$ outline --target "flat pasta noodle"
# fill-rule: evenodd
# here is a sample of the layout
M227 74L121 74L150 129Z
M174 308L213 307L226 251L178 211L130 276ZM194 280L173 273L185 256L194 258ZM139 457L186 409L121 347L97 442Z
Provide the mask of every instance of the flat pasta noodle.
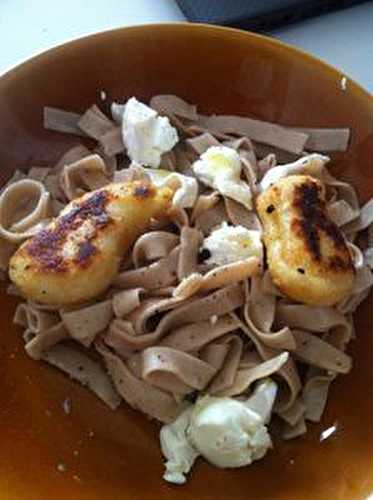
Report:
M108 130L100 135L98 140L102 149L103 153L109 157L114 157L119 154L124 152L125 148L122 135L121 127L113 127Z
M170 311L163 317L154 331L133 336L126 334L121 335L123 342L126 342L126 346L134 351L139 350L155 345L172 330L186 324L209 319L211 316L219 314L223 315L232 311L241 306L244 298L242 287L237 284L223 288L204 297L197 297L184 303ZM167 308L171 302L171 307L179 305L178 299L168 299ZM114 320L110 325L109 330L119 327L118 320ZM155 307L156 310L160 308L159 303ZM142 325L144 323L143 317L141 318Z
M250 160L251 154L246 151L240 153L240 157L242 168L242 172L253 196L257 195L258 191L258 184L257 171L256 166L253 165L251 159Z
M272 349L292 350L295 346L295 342L291 331L287 326L276 332L266 331L257 327L252 318L251 313L252 313L251 309L256 310L255 315L258 323L267 328L271 325L273 313L273 302L271 298L271 303L267 302L263 302L263 299L252 307L251 300L247 298L244 307L243 312L245 321L250 330L252 341L255 337L255 342ZM268 321L268 314L270 317L270 321ZM247 281L244 286L247 287ZM263 318L258 319L261 315ZM262 320L266 317L265 321Z
M77 123L78 127L88 136L99 141L102 136L116 127L115 123L111 120L94 104L80 117Z
M209 149L211 147L216 146L220 146L221 143L211 134L209 132L205 132L201 134L191 138L186 139L186 143L194 153L199 156Z
M260 230L261 226L260 222L257 216L254 211L248 209L241 204L227 197L224 197L225 208L227 213L228 218L233 225L242 226L250 230Z
M328 163L329 159L328 157L315 153L299 159L294 162L283 165L278 165L268 170L260 182L260 186L263 191L267 189L268 187L281 179L290 175L303 174L313 175L314 176L319 177L324 170L324 166Z
M247 137L255 141L267 144L294 153L298 154L302 152L304 148L309 136L302 132L292 131L278 125L246 117L226 115L218 115L206 116L200 115L198 124L207 129L225 134L235 134Z
M360 213L358 218L344 227L344 232L349 233L361 231L369 227L373 222L373 197L360 209Z
M140 379L134 376L124 362L101 343L96 343L96 350L103 356L108 371L118 392L125 401L132 407L141 411L147 415L162 422L168 423L173 421L185 408L185 403L178 403L171 394L156 387L152 386Z
M191 217L191 221L193 222L201 215L208 210L214 207L218 203L220 199L220 195L217 191L213 191L208 194L202 194L198 197L193 209Z
M214 367L192 355L170 347L160 346L146 348L142 353L142 378L150 384L172 393L185 395L196 390L202 391L206 387L217 371Z
M190 225L189 222L189 216L186 210L185 209L174 205L175 206L172 206L167 215L172 223L177 226L179 230Z
M202 287L204 276L198 272L196 272L191 274L185 278L175 287L173 291L173 295L175 298L186 299L194 295L200 291Z
M61 155L57 162L48 174L48 176L58 174L64 166L69 164L74 163L83 158L90 155L91 151L85 146L81 144L79 144L68 149L65 153ZM52 193L53 197L55 195Z
M192 160L191 156L186 147L183 147L180 141L173 149L175 156L175 167L176 171L180 172L181 174L186 175L193 177L195 176L192 167Z
M268 295L273 295L277 297L284 297L283 293L275 286L271 277L269 270L268 269L264 271L261 284L262 292Z
M220 370L224 363L226 357L229 351L230 347L229 343L222 343L218 341L216 342L211 342L204 347L200 352L200 358L216 368L216 370Z
M156 95L151 98L150 102L150 106L154 109L160 114L170 115L170 114L193 121L198 120L197 107L186 102L186 101L175 95Z
M218 202L218 203L199 214L195 219L195 226L202 231L204 235L209 234L213 228L220 226L223 222L227 220L227 216L225 206L223 201Z
M174 329L165 337L160 341L159 345L171 347L180 351L187 352L194 352L199 351L212 342L237 329L239 325L239 323L226 314L225 316L220 316L213 325L210 320L204 321L197 321Z
M104 162L98 154L92 154L76 161L75 162L64 166L60 175L60 181L61 187L67 199L72 200L88 191L98 189L108 184L110 180L106 172L106 167Z
M132 250L132 259L136 269L150 262L164 258L179 244L180 237L167 231L152 231L147 233L146 233L138 238Z
M232 385L226 389L220 390L215 394L222 397L231 397L238 396L248 391L253 383L258 380L277 373L289 359L289 354L285 352L258 364L257 366L251 368L238 370Z
M341 350L336 348L327 342L321 339L317 336L305 331L299 330L291 330L296 343L296 347L292 352L293 355L309 365L338 373L348 373L352 366L352 358L346 354Z
M106 171L107 175L112 183L114 180L114 176L118 168L118 164L119 162L117 158L117 156L112 156L107 153L106 152L103 147L99 144L92 152L97 154L102 158L104 162L106 167Z
M188 277L183 279L173 292L174 297L187 298L195 294L200 291L207 291L216 289L242 281L254 276L260 272L261 268L261 261L256 257L250 257L250 258L219 266L209 271L204 275L197 273L191 273Z
M219 395L230 389L235 381L243 350L243 341L238 335L229 335L224 341L229 345L229 349L226 355L223 363L207 390L208 393L215 396Z
M224 141L223 144L238 151L240 155L251 153L247 156L244 157L247 159L249 159L253 166L256 166L256 158L254 149L254 143L247 137L243 136L238 138L233 138L229 140Z
M145 291L143 288L134 288L136 289L123 290L114 294L112 299L112 303L114 315L118 318L122 318L130 313L140 306L142 297Z
M59 132L77 135L85 137L86 135L80 128L78 125L81 115L73 112L70 112L56 108L47 106L43 108L43 125L46 130L56 131Z
M132 323L129 321L123 320L113 322L110 325L110 326L105 333L101 337L104 343L108 346L118 355L123 359L129 359L133 354L134 350L134 346L131 341L136 335Z
M49 351L52 348L64 340L68 339L68 333L64 325L60 322L50 327L36 333L29 329L25 329L30 334L25 344L25 349L27 353L32 359L37 360L43 359L44 353Z
M327 205L327 211L330 218L336 225L340 227L345 225L355 219L359 216L360 211L359 209L355 209L348 204L346 200L341 199L332 202Z
M281 391L278 397L276 405L277 411L284 411L291 407L301 391L302 386L300 378L295 364L291 357L288 357L286 361L277 372L282 377L286 384L288 390L287 392ZM278 349L274 349L263 344L256 333L250 328L234 314L230 315L240 322L240 328L249 338L253 343L263 361L267 361L278 354Z
M291 127L291 129L300 132L304 133L309 136L304 148L308 151L333 152L342 151L342 152L347 150L350 138L350 129L346 128L320 128L298 127Z
M330 386L332 382L336 377L336 374L332 372L327 372L317 368L311 367L308 371L302 393L302 397L305 407L305 419L314 422L319 422L324 412L327 401Z
M61 311L60 314L61 318L71 337L82 344L86 347L90 346L98 334L107 328L113 315L113 308L111 300L105 300L82 308L71 311Z
M27 178L30 179L38 181L43 182L50 173L51 173L52 169L47 167L42 167L32 166L34 167L30 167L27 174Z
M46 222L49 215L49 205L50 197L44 186L41 182L29 179L21 179L5 188L0 196L0 237L12 243L19 243L37 233Z
M105 370L99 362L92 359L86 354L79 350L64 344L58 344L53 347L43 354L42 359L65 373L75 380L79 382L84 386L88 388L94 393L110 408L114 410L119 406L121 399L118 393L115 389L109 376Z
M198 255L201 242L201 234L199 230L186 226L181 228L180 235L180 249L178 265L177 270L178 278L179 280L184 278L196 271L198 260Z
M171 172L175 172L177 169L176 160L176 156L173 150L170 151L163 154L162 155L161 160L159 168Z
M289 424L285 421L281 435L284 440L288 440L296 438L306 434L307 430L307 426L304 418L302 415L296 424L292 425Z
M294 402L291 407L284 411L278 413L281 418L290 426L296 426L296 425L302 417L304 417L306 407L303 401L302 402L302 397L298 397Z
M150 296L144 299L139 306L131 313L127 316L127 320L130 320L134 327L134 330L137 335L148 333L154 329L154 323L159 324L161 317L161 315L178 307L183 301L183 299L170 296L165 297L163 292L163 294L159 296ZM159 321L157 322L157 317L159 317Z
M261 358L259 354L255 349L253 350L248 350L251 348L246 348L242 355L240 360L239 369L252 368L256 366L261 363Z
M277 307L276 319L280 325L287 325L291 328L298 328L320 333L327 332L328 342L339 349L343 350L351 338L352 332L352 326L350 321L338 310L330 307L320 306L313 306L298 304L285 304L279 303Z
M148 266L139 268L134 270L124 271L118 275L114 282L115 286L123 288L132 288L139 287L148 289L151 288L159 288L175 284L177 279L177 268L179 260L180 247L175 247L168 256Z
M239 282L255 276L261 271L262 267L260 259L256 257L249 257L248 259L237 261L233 263L219 266L206 273L203 277L201 288L203 290L210 290L219 288Z
M144 168L139 165L135 163L131 163L128 167L122 168L115 171L113 178L114 182L132 182L138 180L150 182L150 178L147 174Z
M268 171L277 166L277 158L275 154L273 153L269 153L260 160L258 162L258 179L261 180Z
M28 329L33 333L37 334L49 329L49 328L53 326L60 321L59 315L52 311L47 311L41 310L29 303L22 302L18 305L13 319L14 323L22 326Z
M278 303L276 310L276 318L280 325L287 325L291 328L301 328L315 332L324 332L334 327L345 326L347 327L347 322L344 316L335 309L331 307L323 306L314 306L299 304L292 304Z
M275 295L266 293L263 288L263 277L259 276L254 276L251 280L250 293L248 300L247 311L253 324L260 330L264 332L270 332L275 318L276 310L276 299Z

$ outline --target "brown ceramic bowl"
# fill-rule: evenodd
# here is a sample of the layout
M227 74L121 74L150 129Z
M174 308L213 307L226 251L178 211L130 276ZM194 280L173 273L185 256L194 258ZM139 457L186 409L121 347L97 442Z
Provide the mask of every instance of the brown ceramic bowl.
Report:
M16 301L1 292L0 381L0 498L10 500L63 500L188 499L313 499L366 499L373 490L373 363L373 340L372 297L359 310L356 318L357 338L350 349L355 361L354 370L334 383L327 409L321 425L310 425L306 436L292 442L281 443L263 460L241 470L218 470L202 462L197 464L186 487L173 487L162 481L163 464L159 449L157 425L125 405L116 413L109 411L90 393L46 365L32 361L24 354L20 334L11 323ZM76 141L75 137L44 131L42 127L42 108L46 104L80 112L99 99L100 90L104 89L110 97L119 99L135 95L144 100L157 93L174 93L199 106L205 112L247 113L275 122L308 126L347 126L352 128L352 142L348 153L338 157L331 168L356 186L363 201L373 193L373 99L355 83L348 81L346 91L341 90L341 73L308 55L273 40L240 31L200 25L177 24L127 28L88 37L52 50L18 67L0 79L0 161L2 178L8 177L14 168L53 163L62 152ZM320 431L337 421L339 425L337 436L319 443ZM66 416L61 403L67 396L72 400L72 413ZM65 473L56 470L59 463L67 464Z

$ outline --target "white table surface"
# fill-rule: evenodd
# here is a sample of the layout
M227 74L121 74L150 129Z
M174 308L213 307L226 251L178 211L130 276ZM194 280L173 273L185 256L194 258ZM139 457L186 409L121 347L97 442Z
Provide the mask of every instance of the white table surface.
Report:
M65 0L58 2L47 0L0 0L0 74L32 56L54 46L85 35L122 26L160 22L176 22L185 20L184 16L174 0ZM373 93L373 66L372 62L373 44L373 0L364 4L289 26L275 31L272 35L286 42L304 49L342 70L347 76L353 78L369 91Z

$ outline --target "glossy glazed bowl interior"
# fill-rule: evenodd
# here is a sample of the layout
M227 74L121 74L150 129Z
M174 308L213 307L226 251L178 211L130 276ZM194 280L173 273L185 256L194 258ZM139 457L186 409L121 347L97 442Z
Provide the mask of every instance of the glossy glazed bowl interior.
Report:
M116 413L109 410L89 392L48 366L29 359L24 353L19 331L11 324L16 301L1 292L0 373L0 498L10 500L71 499L75 500L181 499L194 497L200 499L361 499L373 492L373 400L371 393L373 382L373 327L371 298L360 308L356 320L357 339L349 349L355 360L353 371L335 382L322 424L310 426L306 436L291 442L281 443L263 460L241 470L218 470L201 461L196 464L187 485L175 488L162 481L163 466L159 449L157 424L124 405ZM27 62L0 79L0 167L2 183L15 167L53 164L62 152L80 140L75 137L46 131L42 129L42 107L46 105L81 112L94 102L99 103L101 89L112 99L123 99L133 95L145 100L156 93L174 93L195 104L204 112L247 114L284 124L308 126L347 126L352 128L351 146L347 154L337 155L331 171L354 183L364 201L373 192L373 101L363 90L349 80L345 91L340 87L341 74L307 55L272 40L238 31L199 25L157 25L123 29L94 36L57 48ZM338 421L338 434L323 443L319 442L320 431ZM71 415L64 414L62 403L68 397L72 402ZM64 463L66 472L59 472L57 465Z

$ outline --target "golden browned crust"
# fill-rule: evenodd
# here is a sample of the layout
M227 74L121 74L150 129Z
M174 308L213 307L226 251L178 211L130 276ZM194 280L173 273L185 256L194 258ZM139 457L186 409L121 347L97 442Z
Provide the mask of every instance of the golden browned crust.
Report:
M319 181L310 177L306 179L294 187L294 196L292 203L294 210L294 218L292 221L292 229L299 239L303 239L305 248L309 252L309 257L319 263L325 270L330 269L336 272L340 271L353 270L353 265L351 257L341 232L337 225L328 218L325 201L323 198L323 188ZM321 233L323 233L323 237L328 239L330 244L334 247L334 255L328 256L322 254L321 247Z
M293 175L280 180L263 192L256 200L257 210L263 226L263 237L266 248L268 267L274 282L284 293L295 300L312 304L329 305L334 304L351 292L354 275L354 269L351 257L341 231L328 217L326 210L324 186L320 181L307 175Z
M157 188L147 181L141 180L128 182L111 184L75 199L64 208L58 217L54 219L42 230L20 247L11 258L9 266L9 276L24 296L40 302L57 304L76 303L95 297L109 286L117 272L121 259L141 232L145 231L152 217L163 217L169 209L173 193L169 188Z
M94 231L88 240L83 240L79 245L79 249L74 259L75 263L80 266L84 267L91 256L97 252L96 246L92 243L92 239L96 236L99 229L107 226L112 221L105 209L106 205L112 195L107 190L101 190L86 198L80 203L73 204L70 211L66 214L57 219L54 225L45 229L40 231L35 237L31 239L23 246L22 250L24 254L32 257L33 265L37 266L40 270L47 270L57 272L62 272L66 271L66 262L62 254L62 250L67 237L72 231L76 231L83 223L89 217L94 227Z
M62 253L63 248L67 238L71 232L79 229L88 218L93 228L88 238L78 242L78 248L72 262L75 266L83 268L88 266L92 257L98 255L99 250L94 241L101 231L114 222L106 208L109 203L114 202L118 195L104 188L85 197L81 200L73 202L69 211L57 219L54 224L41 231L33 238L28 241L22 248L23 255L32 257L32 263L28 266L36 266L40 271L67 272L68 264ZM135 181L132 187L133 196L139 200L145 200L154 197L155 191L152 185L143 181Z

